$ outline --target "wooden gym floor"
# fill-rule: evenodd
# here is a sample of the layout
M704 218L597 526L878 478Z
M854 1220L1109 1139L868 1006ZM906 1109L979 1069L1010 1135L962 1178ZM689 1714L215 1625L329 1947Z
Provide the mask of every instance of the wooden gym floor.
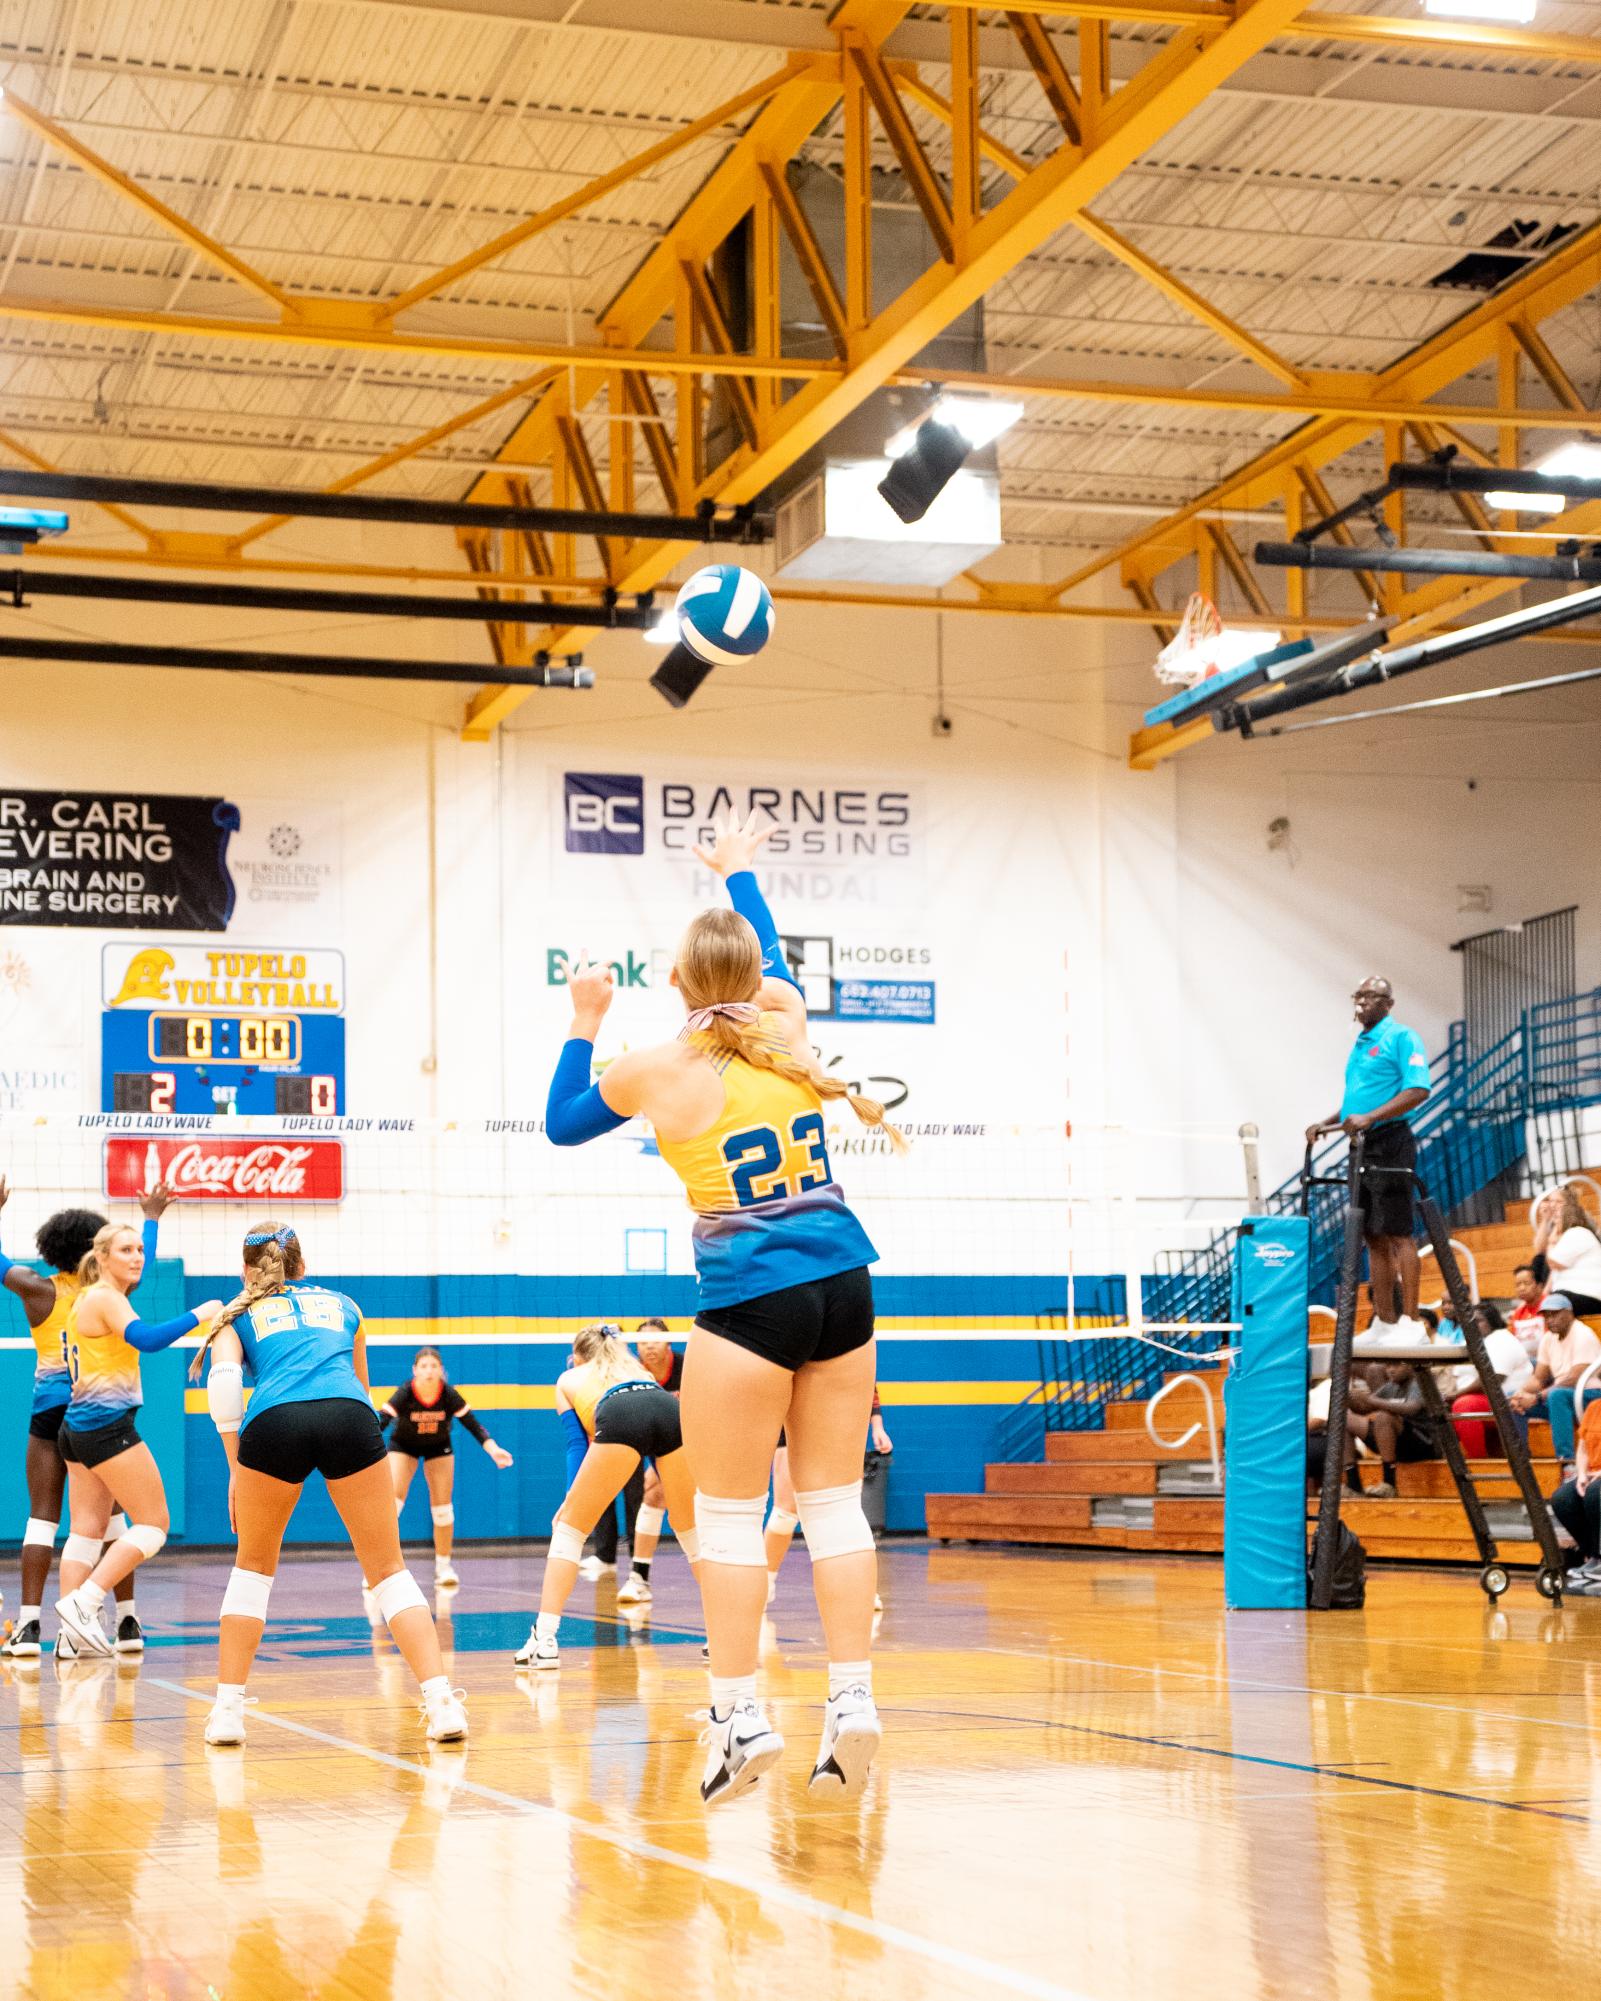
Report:
M244 1753L208 1752L201 1741L223 1560L159 1558L140 1581L152 1644L141 1666L0 1667L0 1996L284 2001L284 1997L649 1996L655 2001L876 2001L876 1997L1323 1997L1371 2001L1592 1992L1601 1929L1601 1600L1551 1610L1522 1579L1494 1611L1468 1576L1382 1571L1359 1615L1225 1614L1216 1562L894 1547L885 1554L879 1692L889 1731L880 1767L862 1803L820 1806L803 1789L815 1743L822 1663L803 1552L786 1567L766 1655L766 1691L791 1747L777 1780L710 1817L698 1804L699 1631L686 1570L670 1551L650 1624L622 1623L611 1583L578 1587L560 1675L517 1679L508 1656L525 1632L536 1560L466 1551L447 1638L475 1727L465 1753L427 1752L404 1669L361 1614L351 1561L301 1556L279 1580Z

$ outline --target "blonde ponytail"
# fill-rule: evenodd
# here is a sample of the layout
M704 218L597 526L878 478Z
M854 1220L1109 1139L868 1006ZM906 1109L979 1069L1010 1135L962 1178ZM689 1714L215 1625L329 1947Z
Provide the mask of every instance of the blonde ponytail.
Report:
M579 1365L598 1364L605 1376L622 1379L642 1373L642 1366L622 1339L620 1331L613 1323L601 1322L584 1327L574 1339L572 1351Z
M685 931L674 961L679 987L692 1013L726 1003L754 1003L762 985L761 943L745 918L731 910L719 908L700 912ZM799 1054L787 1041L763 1032L756 1023L743 1023L719 1011L703 1031L716 1048L809 1089L824 1101L844 1099L863 1124L883 1134L898 1154L909 1150L904 1135L886 1119L884 1106L821 1069L809 1052Z
M99 1282L102 1275L102 1259L117 1235L125 1231L131 1235L135 1234L130 1225L107 1221L98 1229L89 1248L78 1262L76 1274L81 1286L86 1288Z
M192 1380L199 1380L204 1359L214 1338L263 1299L281 1291L289 1281L304 1275L304 1258L292 1227L267 1221L246 1234L243 1259L248 1277L242 1290L226 1303L208 1328L190 1366L189 1374Z

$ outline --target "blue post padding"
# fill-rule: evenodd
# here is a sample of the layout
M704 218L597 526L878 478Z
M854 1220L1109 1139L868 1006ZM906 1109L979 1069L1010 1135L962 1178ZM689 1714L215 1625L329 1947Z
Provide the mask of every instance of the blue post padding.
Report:
M1308 1287L1310 1226L1307 1218L1272 1216L1242 1221L1236 1253L1231 1318L1240 1323L1239 1354L1226 1384L1225 1602L1232 1609L1305 1608L1307 1585L1306 1464L1308 1365Z

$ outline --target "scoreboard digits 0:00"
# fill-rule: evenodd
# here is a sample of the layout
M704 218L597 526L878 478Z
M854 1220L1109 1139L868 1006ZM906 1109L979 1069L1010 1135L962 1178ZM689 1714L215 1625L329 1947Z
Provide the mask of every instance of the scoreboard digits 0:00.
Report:
M299 1064L301 1052L300 1018L294 1015L229 1017L217 1014L150 1014L149 1056L153 1062L188 1062L291 1066Z

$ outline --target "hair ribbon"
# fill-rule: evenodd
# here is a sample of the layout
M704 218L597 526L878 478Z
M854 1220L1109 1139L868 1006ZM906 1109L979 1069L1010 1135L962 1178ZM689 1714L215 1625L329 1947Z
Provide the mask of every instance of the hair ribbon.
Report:
M715 1018L720 1016L738 1023L754 1023L760 1018L760 1009L754 1002L722 1002L689 1012L685 1028L690 1032L699 1032L711 1028Z

